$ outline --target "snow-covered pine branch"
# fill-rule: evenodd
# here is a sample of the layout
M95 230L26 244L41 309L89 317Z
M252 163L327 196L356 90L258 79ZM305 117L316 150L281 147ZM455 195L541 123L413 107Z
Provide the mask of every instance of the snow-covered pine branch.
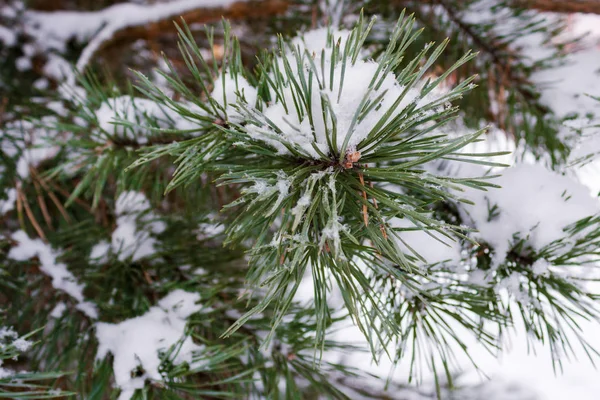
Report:
M49 74L59 83L74 76L57 73L70 67L64 57L79 61L119 36L170 24L170 13L214 1L120 4L94 12L63 11L54 18L12 0L0 12L0 58L7 56L8 67L0 69L0 88L8 90L10 102L0 99L0 336L0 397L26 389L48 397L68 394L36 386L46 376L50 385L86 397L127 399L220 397L437 398L502 398L503 379L472 387L459 372L477 371L486 353L496 357L529 349L544 346L536 366L570 370L564 361L585 353L593 362L598 355L591 334L599 318L597 271L600 224L597 201L574 175L595 166L598 149L589 97L573 98L582 90L570 80L556 92L547 91L532 78L541 71L552 75L569 41L555 35L562 29L561 18L509 7L507 2L442 0L417 5L412 1L321 1L314 8L301 1L238 2L235 7L192 10L190 22L212 20L222 9L238 21L207 28L204 37L197 25L178 25L181 56L173 55L167 31L157 33L166 43L137 42L130 50L144 64L134 84L91 74L78 79L70 95L33 76ZM252 17L272 13L257 4L290 10L273 21L247 22ZM34 332L40 342L30 348L12 329ZM21 374L20 369L74 372L69 374ZM396 18L407 4L417 17ZM513 391L515 398L536 398L527 390ZM169 55L148 61L161 45ZM599 82L582 73L587 90ZM365 15L380 15L374 23L356 12L364 6ZM514 374L533 375L522 365ZM482 52L475 60L469 48Z

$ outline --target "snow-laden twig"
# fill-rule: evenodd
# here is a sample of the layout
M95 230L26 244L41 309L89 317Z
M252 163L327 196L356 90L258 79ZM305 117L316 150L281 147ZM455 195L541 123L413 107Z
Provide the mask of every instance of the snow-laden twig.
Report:
M86 46L80 55L76 65L77 71L82 72L86 67L95 53L107 42L113 38L117 32L130 27L137 26L141 26L177 16L184 12L199 8L219 7L218 8L226 7L236 2L244 1L246 0L180 0L168 3L161 3L145 6L130 3L120 4L106 9L99 13L100 17L107 23L103 27Z
M98 319L98 312L95 305L91 301L86 301L83 294L84 284L79 283L75 276L68 270L66 265L57 261L57 259L60 254L39 239L30 239L24 231L16 231L11 238L19 243L9 251L8 257L18 261L23 261L34 257L38 257L40 264L40 270L51 278L53 287L68 294L77 301L77 308L87 316L92 319Z
M185 362L189 364L193 363L193 353L202 349L185 335L186 318L203 308L196 304L201 298L197 293L190 293L179 289L172 292L161 300L144 315L123 321L117 324L103 323L96 324L96 334L99 344L97 355L97 359L102 359L109 353L113 353L113 367L116 385L122 390L119 400L127 400L131 398L136 390L144 387L146 380L162 381L163 377L160 372L160 366L161 362L160 353L168 351L170 347L180 343L180 347L171 361L177 365ZM142 376L137 376L133 373L137 367L141 367L143 372Z
M117 4L96 12L75 12L71 11L51 12L29 12L27 16L28 26L27 33L34 37L40 46L47 49L53 49L64 53L68 41L74 39L80 42L89 41L81 53L75 66L78 72L83 72L95 54L118 36L136 28L147 30L163 23L169 24L179 16L194 22L207 22L216 21L223 17L231 18L250 17L257 15L268 15L283 12L288 4L279 0L264 0L259 2L244 0L176 0L171 2L146 5L131 3ZM69 77L70 81L75 78Z

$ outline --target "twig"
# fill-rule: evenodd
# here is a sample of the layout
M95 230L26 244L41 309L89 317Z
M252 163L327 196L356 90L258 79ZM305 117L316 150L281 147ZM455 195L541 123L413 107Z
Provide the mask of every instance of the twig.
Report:
M60 193L68 199L70 196L69 192L61 188L55 184L50 181L51 182L46 182L49 183L52 187L52 188ZM74 199L74 201L80 205L88 211L88 212L93 213L91 207L86 203L82 200L78 198Z
M363 203L362 211L364 223L367 228L368 224L368 208L366 203L364 205ZM360 171L358 174L360 182L363 187L365 187L365 183L363 174ZM368 201L366 192L363 188L362 193L362 195L365 201L366 202Z
M40 187L40 184L34 179L32 179L37 195L37 200L43 215L45 221L47 226L51 231L52 229L52 219L48 211L47 206L44 199L42 195L42 191ZM32 169L31 166L30 169Z
M0 102L0 127L3 123L4 121L4 113L6 109L8 102L8 98L3 96Z
M380 229L384 238L387 240L388 238L387 232L383 220L380 226ZM372 197L373 202L375 209L378 209L378 205L377 201L375 197ZM371 181L369 184L370 188L374 189L374 183Z
M17 208L17 212L19 223L23 231L24 229L25 231L25 222L23 216L23 204L21 198L19 194L20 187L20 183L17 183L17 188L16 186L17 194L16 198Z
M21 198L22 204L25 210L26 215L32 224L38 235L45 243L49 243L41 227L37 221L31 209L23 192L20 187L17 190L17 195Z
M39 182L44 189L63 217L67 223L71 223L71 219L60 201L52 191L43 178L38 175L34 167L30 167L30 171L33 178L34 178L34 182Z

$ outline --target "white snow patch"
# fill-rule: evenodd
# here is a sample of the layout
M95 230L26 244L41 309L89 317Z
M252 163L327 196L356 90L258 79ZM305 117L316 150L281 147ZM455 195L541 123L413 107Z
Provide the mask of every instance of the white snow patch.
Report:
M178 15L188 10L204 8L225 7L239 0L176 0L148 5L129 3L116 4L95 12L83 12L67 11L49 12L27 11L25 17L26 32L35 38L37 43L45 49L55 49L62 53L66 51L69 40L74 39L80 42L90 41L82 53L77 63L77 68L80 72L87 64L90 58L102 45L106 41L111 39L115 33L124 28L144 25Z
M33 343L23 338L19 337L12 327L0 327L0 353L2 353L5 349L14 347L18 352L25 352L29 350L33 344ZM10 377L14 375L13 371L2 367L3 361L4 360L0 359L0 379L5 379Z
M566 64L557 68L553 68L536 72L533 77L533 82L543 87L542 95L540 100L547 105L560 117L571 115L577 115L581 117L590 114L600 115L600 109L598 102L584 94L588 94L596 96L600 95L600 15L586 14L573 14L570 18L569 29L562 34L566 40L586 34L589 35L579 44L582 48L568 55Z
M56 304L56 305L53 309L50 314L50 317L53 318L57 319L62 317L62 316L66 310L66 305L64 302L60 302Z
M242 122L242 115L231 105L240 102L254 106L256 102L258 94L256 88L250 85L248 81L243 77L239 75L231 76L230 74L224 73L215 79L214 86L211 96L224 110L226 119L238 122Z
M220 223L200 223L198 227L198 231L197 238L199 240L203 240L214 237L221 234L225 231L225 226Z
M551 264L546 260L544 259L539 259L534 262L532 266L531 266L533 274L537 276L544 275L548 273L550 269Z
M159 104L149 99L133 97L126 95L112 98L104 102L96 112L96 116L100 128L107 133L118 138L131 140L141 145L147 144L149 137L156 133L150 126L149 120L155 121L159 129L179 129L184 130L197 128L194 122L178 114L169 108L160 106ZM101 143L105 143L106 138L93 136L92 138ZM190 109L196 112L204 112L196 106L190 105ZM126 126L118 121L122 120L132 124L131 126Z
M126 320L117 324L101 323L96 323L96 334L99 344L96 359L103 359L109 352L114 356L113 367L116 385L122 390L118 400L129 400L137 389L143 388L146 380L161 381L162 377L159 371L159 367L161 363L160 354L181 341L180 347L172 361L175 364L187 363L192 364L193 353L199 351L202 347L193 343L192 339L185 336L186 319L194 313L199 311L202 307L196 304L200 299L200 294L187 292L177 289L159 301L157 305L141 316ZM133 376L134 371L139 368L141 372L141 376Z
M16 202L17 195L17 191L15 188L11 188L7 190L6 191L7 199L5 200L0 200L0 215L3 215L8 212L14 209L15 202Z
M439 241L423 230L409 230L397 232L402 240L397 243L405 253L413 255L414 254L407 246L413 249L416 253L427 261L427 264L447 263L457 265L461 260L461 247L459 241L452 241L445 237L439 237ZM407 228L409 229L417 227L408 219L394 218L389 221L390 228ZM436 235L435 231L430 234ZM423 262L419 261L420 265Z
M15 45L17 40L16 41L16 36L14 32L10 29L4 26L0 25L0 43L7 47L11 47Z
M45 125L51 125L56 122L56 118L52 116L43 117L39 122L40 127L28 121L23 120L9 123L5 126L6 131L13 133L15 137L21 136L25 144L19 143L17 147L24 147L22 154L17 163L17 173L22 178L27 178L30 172L29 167L36 167L42 162L56 156L60 150L59 146L54 145L50 142L55 139L55 132L44 128ZM19 148L9 149L9 155L17 152Z
M84 285L78 282L74 275L68 270L65 264L57 262L56 260L60 253L54 250L40 239L30 239L24 231L20 230L12 234L12 239L18 242L18 245L12 248L9 252L8 257L18 261L22 261L37 257L40 263L40 270L47 275L52 278L52 284L55 289L60 290L68 294L78 302L78 308L91 319L98 319L98 314L95 305L89 302L85 301L83 294Z
M307 51L312 55L317 71L309 80L310 64L305 54L303 69L299 71L293 56L289 53L283 56L290 60L294 75L303 74L307 82L311 82L311 103L312 124L305 110L298 111L296 106L292 80L287 74L283 73L283 82L282 97L263 108L262 115L252 113L261 123L260 127L254 124L246 126L248 135L255 140L260 140L271 145L281 154L290 154L287 144L309 158L320 159L319 151L327 156L334 149L341 154L355 150L372 131L385 114L392 110L386 121L390 121L411 103L417 102L418 108L435 100L434 93L421 98L419 90L413 88L408 91L398 105L394 107L396 100L400 98L405 88L399 85L394 74L390 71L384 74L379 70L379 64L373 61L358 60L354 63L348 59L344 69L341 62L337 63L333 70L333 80L330 76L332 47L327 47L327 35L333 35L335 44L339 38L343 42L348 35L346 31L338 32L325 29L320 29L308 32L292 43L302 52ZM366 115L356 118L366 106L374 106ZM280 70L285 71L283 58L279 58ZM323 86L322 90L319 86L320 81ZM321 50L325 50L324 57Z
M113 232L110 244L103 241L92 248L90 258L97 263L102 263L107 260L106 256L109 250L118 254L118 259L124 261L130 258L134 261L155 254L157 241L152 235L161 233L167 228L163 221L158 220L158 216L152 212L150 203L143 193L132 191L122 192L117 200L115 208L117 228Z
M564 237L564 228L580 219L596 214L599 210L598 201L590 196L587 188L573 179L549 170L539 165L519 164L505 170L499 178L492 181L502 187L498 189L490 189L486 192L470 188L463 196L474 202L476 206L466 206L461 208L471 220L479 232L476 236L490 244L494 250L494 261L497 266L502 263L513 242L513 235L518 234L520 238L525 239L534 250L539 250L553 241ZM496 216L490 216L490 209L497 205Z

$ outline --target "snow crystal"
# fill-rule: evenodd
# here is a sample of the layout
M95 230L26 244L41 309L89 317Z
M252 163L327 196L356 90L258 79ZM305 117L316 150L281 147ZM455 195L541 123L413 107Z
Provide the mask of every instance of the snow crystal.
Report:
M33 344L29 341L25 339L21 338L17 338L16 340L12 342L12 346L14 346L18 351L23 352L28 351L32 345Z
M17 334L12 327L6 327L2 326L1 328L0 326L0 340L4 341L7 339L13 339L17 337L18 336Z
M18 334L14 331L12 327L0 327L0 352L10 346L15 349L19 352L24 352L29 350L33 344L33 343L23 338L18 337ZM7 378L15 374L13 373L15 372L2 368L3 361L4 360L0 359L0 379Z
M93 247L90 256L95 263L102 263L107 260L106 256L109 249L118 254L118 259L124 261L130 258L134 261L155 254L157 241L151 234L161 234L166 228L164 222L158 220L158 216L150 210L151 206L147 198L141 193L133 191L122 192L116 201L115 210L117 217L117 227L113 232L110 244L103 241Z
M197 238L199 240L203 240L214 237L221 234L225 231L225 226L220 223L200 223L198 227L198 231Z
M311 203L312 195L312 191L315 183L318 178L315 178L318 174L311 174L306 185L307 187L305 191L299 199L296 204L291 210L291 214L295 216L292 230L295 230L299 224L306 210Z
M196 304L201 298L197 293L191 293L180 290L175 290L161 300L144 315L115 324L101 323L96 323L96 334L99 344L96 359L103 359L110 352L113 356L113 368L116 385L122 390L119 400L129 400L137 389L143 388L146 380L162 381L162 377L159 371L159 367L161 363L160 354L181 341L181 346L172 361L175 364L187 363L192 364L193 353L199 351L202 347L193 343L191 338L185 336L186 319L194 313L199 311L202 307ZM141 368L142 376L133 376L133 372Z
M539 301L531 296L528 292L526 288L521 283L522 278L520 274L513 271L510 275L500 281L494 289L498 294L504 290L506 290L511 297L517 302L524 305L532 305L537 308L541 308Z
M80 309L90 318L97 319L98 315L94 305L85 301L83 294L84 285L79 283L73 274L68 270L66 265L55 261L60 254L54 250L40 239L30 239L24 231L21 230L16 232L12 235L12 239L18 242L18 245L10 250L8 257L18 261L23 261L34 257L38 257L40 264L40 270L52 279L52 284L54 288L65 292L75 299L79 304L84 306Z
M6 327L2 326L0 329L0 349L4 348L10 345L14 346L17 350L22 351L27 351L31 346L31 342L28 341L22 338L19 338L17 332L11 327Z
M291 181L284 172L281 170L277 172L277 180L274 185L271 185L266 181L262 179L255 179L253 186L243 189L244 194L256 193L258 195L257 199L260 200L266 199L278 192L278 196L274 204L271 208L264 216L269 216L278 211L281 204L286 198L288 196L291 185Z
M325 227L321 232L320 248L324 248L326 241L329 240L332 245L330 249L334 255L339 257L343 257L343 254L341 254L341 241L340 232L346 231L348 230L347 226L341 224L337 218L330 218Z

